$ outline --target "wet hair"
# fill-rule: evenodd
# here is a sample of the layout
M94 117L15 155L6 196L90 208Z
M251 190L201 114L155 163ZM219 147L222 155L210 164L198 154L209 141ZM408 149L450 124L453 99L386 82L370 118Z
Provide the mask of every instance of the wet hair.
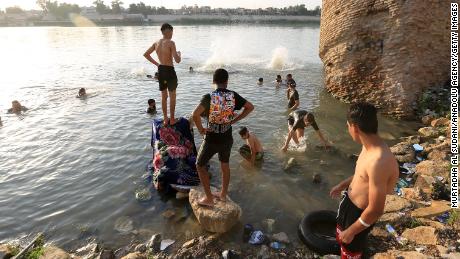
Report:
M228 82L229 75L227 71L225 69L221 68L220 68L216 70L215 71L213 75L213 82L217 84L224 84Z
M79 90L79 94L83 93L87 93L86 92L85 88L80 88Z
M263 82L263 78L259 78L258 80L259 82Z
M315 121L314 115L311 113L307 113L305 117L307 121L307 122L312 123L316 122Z
M155 100L153 99L148 99L148 104L150 105L151 104L155 104Z
M242 126L241 128L240 126L239 132L240 136L243 136L247 134L248 132L248 131L247 127Z
M347 118L348 122L357 125L359 129L363 132L367 134L377 134L378 128L377 110L374 105L363 102L355 103L350 106L347 114Z
M168 23L164 23L163 25L162 23L161 30L163 32L166 30L173 30L173 26Z
M296 83L295 80L291 79L290 78L287 82L287 85L290 86L294 87L295 88L296 87Z
M292 74L287 74L287 78L292 78Z
M277 79L281 79L281 75L277 75Z

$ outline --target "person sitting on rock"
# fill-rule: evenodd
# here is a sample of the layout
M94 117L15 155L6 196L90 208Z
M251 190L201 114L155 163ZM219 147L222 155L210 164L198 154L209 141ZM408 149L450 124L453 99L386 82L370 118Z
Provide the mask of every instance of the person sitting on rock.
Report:
M85 88L80 88L78 93L77 98L83 98L87 96Z
M156 104L154 99L149 99L148 102L148 106L147 113L151 114L155 114L157 113L156 108Z
M365 103L357 103L350 106L347 116L347 123L348 131L353 140L363 146L356 165L354 175L348 178L332 188L330 192L331 197L338 197L344 189L337 216L336 238L341 247L341 254L342 258L369 258L362 255L367 247L367 236L384 211L386 195L394 193L394 187L398 179L399 173L398 164L390 149L378 135L378 124L376 108L373 105Z
M6 111L9 113L19 113L27 111L29 109L26 107L21 105L19 101L15 100L13 101L12 102L12 107Z
M254 166L256 161L262 161L264 156L264 153L262 145L257 137L245 127L241 127L239 131L239 133L242 139L246 141L246 144L241 147L240 146L239 152L241 156L245 159L253 166Z
M317 133L319 138L323 143L326 149L330 147L329 142L325 139L316 122L313 114L308 112L304 110L298 110L291 113L288 118L288 124L289 132L285 143L281 150L286 153L291 139L297 144L299 144L299 139L304 138L304 129L309 126L312 126Z
M209 94L204 95L194 111L193 116L195 124L200 133L204 138L198 153L196 165L200 180L203 186L206 196L199 200L199 204L203 206L214 206L214 200L213 196L222 201L226 201L230 176L229 158L233 143L232 130L232 125L246 117L254 108L252 104L237 93L227 89L229 74L225 69L218 69L214 72L213 81L217 89ZM220 193L212 194L210 187L209 176L207 170L207 165L209 161L217 152L220 161L222 173L222 188ZM206 117L208 123L207 128L203 128L201 118L202 114ZM234 110L239 110L243 108L242 114L236 115Z

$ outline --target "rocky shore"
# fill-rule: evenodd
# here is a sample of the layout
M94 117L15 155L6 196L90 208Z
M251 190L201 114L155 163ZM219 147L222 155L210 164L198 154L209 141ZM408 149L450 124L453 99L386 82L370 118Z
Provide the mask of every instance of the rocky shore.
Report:
M400 178L393 194L387 196L384 214L376 224L369 237L369 255L376 259L391 258L460 258L460 211L451 209L449 204L450 196L450 119L426 110L421 120L424 125L418 131L417 135L402 138L400 142L390 148L400 164ZM93 242L73 251L67 252L52 245L45 245L43 239L35 243L25 254L24 258L39 258L46 259L63 258L131 259L170 258L333 258L340 258L333 255L321 256L311 251L301 244L290 242L298 237L288 236L283 232L273 234L268 231L266 240L261 245L251 245L247 243L229 243L224 241L220 234L207 234L185 241L175 241L161 238L161 234L153 235L150 240L134 241L130 245L119 248L113 248ZM205 222L211 232L226 232L241 215L240 207L232 202L219 209L232 216L232 222L224 222L219 216L198 212L198 221ZM10 258L20 252L24 247L7 244L0 244L0 258ZM193 208L193 198L198 190L193 190L189 196ZM274 240L279 246L275 247L270 245Z

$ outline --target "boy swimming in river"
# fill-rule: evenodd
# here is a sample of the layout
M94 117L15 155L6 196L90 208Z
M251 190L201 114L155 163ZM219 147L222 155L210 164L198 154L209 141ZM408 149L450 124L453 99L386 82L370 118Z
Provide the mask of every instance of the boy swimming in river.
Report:
M21 105L19 101L15 100L13 101L12 102L12 107L6 111L9 113L18 113L16 114L27 111L29 109L26 107Z
M262 145L257 137L245 127L241 127L239 131L239 133L242 139L246 141L246 144L241 147L240 147L239 151L240 155L244 158L253 166L254 166L256 161L260 161L263 160L264 153Z
M155 100L153 99L149 99L148 102L148 106L147 113L151 114L155 114L157 113L156 111L156 107Z
M176 48L175 42L171 40L173 35L173 28L170 24L166 23L161 26L161 31L163 35L163 38L153 43L153 45L144 53L144 57L153 64L158 67L158 73L159 88L161 92L162 100L162 108L164 120L164 124L174 125L175 123L176 90L178 83L177 75L174 68L173 59L177 63L181 63L181 53ZM151 57L151 55L155 50L160 62L158 62ZM168 118L167 101L169 95L170 100L169 104L170 106L170 118Z

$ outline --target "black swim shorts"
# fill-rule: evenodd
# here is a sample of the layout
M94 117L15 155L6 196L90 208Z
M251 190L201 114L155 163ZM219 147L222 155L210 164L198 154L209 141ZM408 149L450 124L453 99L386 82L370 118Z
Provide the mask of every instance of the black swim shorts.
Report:
M168 91L175 91L177 87L178 83L177 75L173 66L169 66L159 65L158 68L158 74L159 90L162 91L168 89Z
M218 157L220 162L224 163L228 163L229 161L231 150L233 143L233 139L222 142L207 141L206 138L201 145L198 153L196 161L196 165L201 166L206 166L209 161L214 155L214 154L218 153Z
M346 229L357 221L362 214L363 210L359 208L353 203L349 197L347 192L345 192L340 203L337 218L336 238L339 243L341 247L341 252L342 258L364 258L364 253L367 247L367 237L373 226L372 225L356 235L350 244L344 244L340 242L339 237L339 233Z

